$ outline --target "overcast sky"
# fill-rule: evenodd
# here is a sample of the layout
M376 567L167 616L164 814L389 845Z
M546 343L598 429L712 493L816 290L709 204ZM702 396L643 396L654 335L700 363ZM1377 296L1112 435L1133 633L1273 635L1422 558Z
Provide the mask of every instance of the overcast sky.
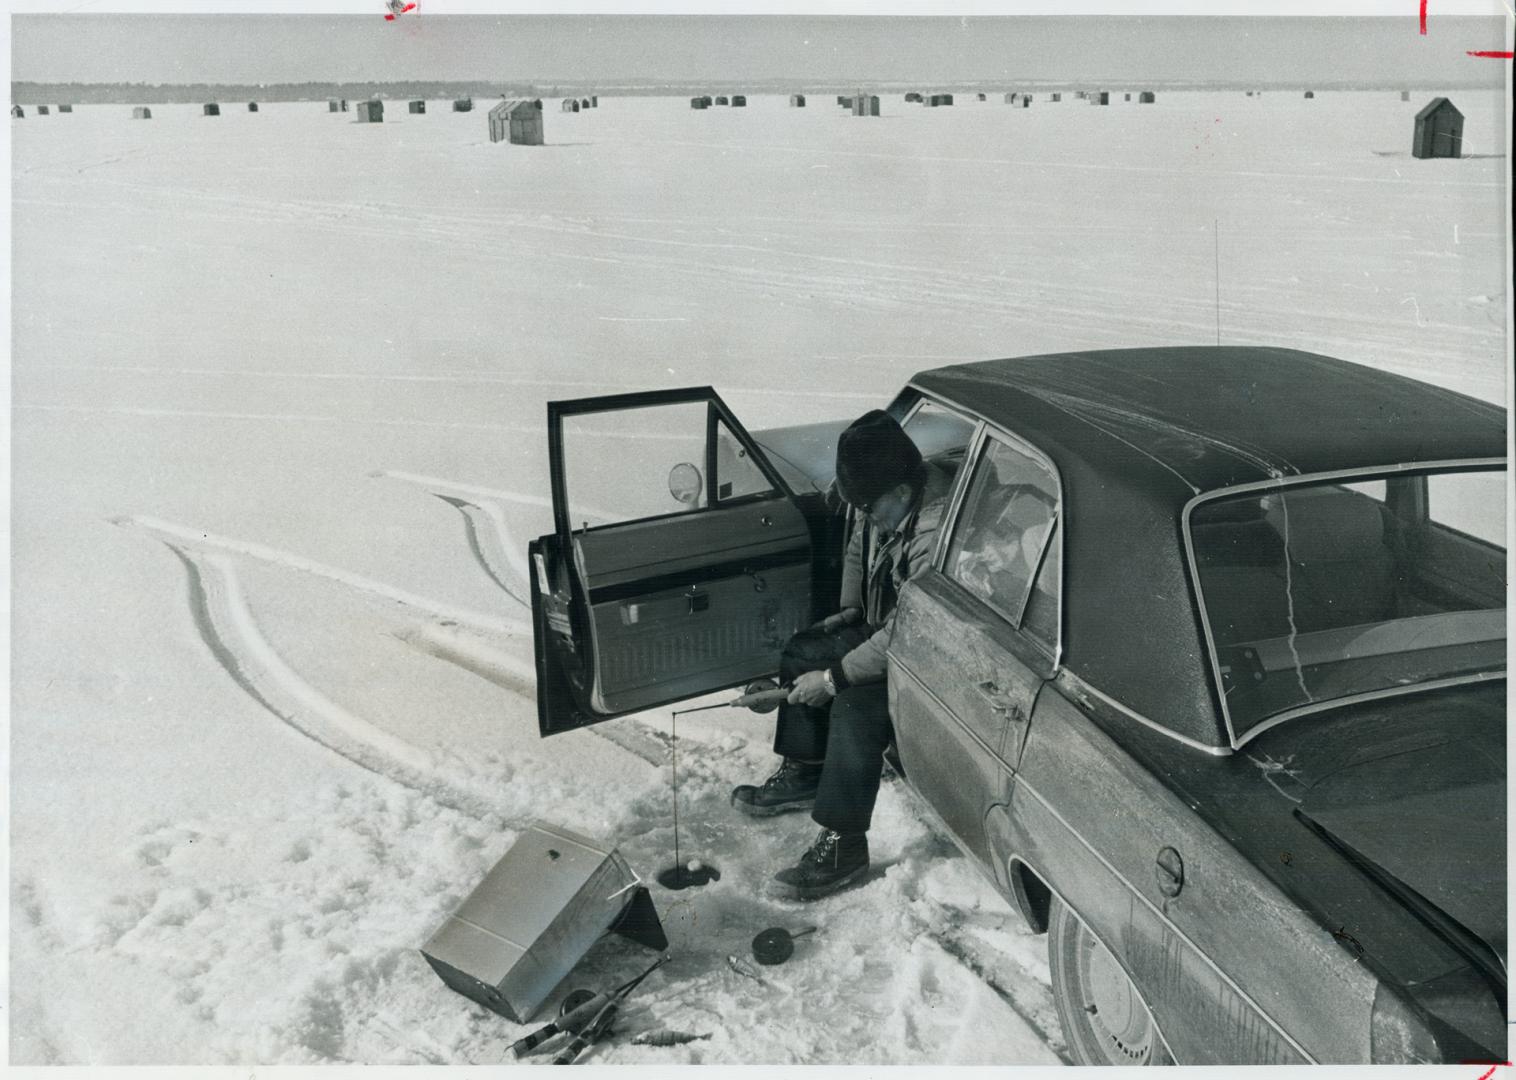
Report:
M387 23L379 0L366 13L344 15L14 14L11 23L12 79L37 81L214 82L447 79L514 81L750 79L922 81L1108 78L1131 82L1146 79L1314 80L1467 82L1472 71L1498 85L1505 61L1470 58L1466 49L1505 49L1501 19L1435 14L1421 36L1415 0L1406 0L1402 16L1365 18L981 17L758 15L441 15L424 0L419 11Z

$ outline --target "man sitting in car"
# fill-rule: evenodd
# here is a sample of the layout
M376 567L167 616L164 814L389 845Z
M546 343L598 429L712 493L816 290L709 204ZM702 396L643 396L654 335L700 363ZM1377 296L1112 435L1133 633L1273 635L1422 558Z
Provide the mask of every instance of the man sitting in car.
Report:
M758 817L810 808L822 832L799 862L776 876L805 900L825 895L859 878L870 865L866 835L881 779L882 754L894 737L887 702L885 648L889 641L898 593L907 580L926 569L952 486L952 474L923 460L918 448L889 414L873 409L842 432L837 447L836 484L840 496L861 515L847 546L839 612L790 638L781 656L780 678L793 689L777 716L774 750L784 758L777 771L760 785L741 785L732 792L733 806Z

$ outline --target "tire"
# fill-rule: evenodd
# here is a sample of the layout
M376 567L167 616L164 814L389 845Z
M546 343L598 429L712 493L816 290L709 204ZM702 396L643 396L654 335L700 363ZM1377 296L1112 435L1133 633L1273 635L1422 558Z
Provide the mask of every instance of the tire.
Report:
M1148 1009L1137 990L1111 954L1055 894L1050 901L1048 943L1052 990L1068 1050L1076 1064L1138 1066L1174 1064Z

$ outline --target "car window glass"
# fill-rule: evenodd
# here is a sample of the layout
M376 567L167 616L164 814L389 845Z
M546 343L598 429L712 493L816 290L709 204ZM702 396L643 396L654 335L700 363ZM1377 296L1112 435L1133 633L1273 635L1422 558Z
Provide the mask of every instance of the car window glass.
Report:
M574 529L693 511L705 502L707 405L703 400L564 417L562 421L565 484L570 527ZM691 503L681 503L670 493L670 470L680 463L690 463L702 477L699 496Z
M1488 473L1448 473L1428 476L1428 515L1432 523L1444 526L1470 537L1505 548L1506 490L1503 473L1497 481Z
M1053 535L1057 508L1057 481L1042 464L1001 441L991 440L977 463L948 549L945 572L1014 625L1021 625L1032 584L1042 564L1043 553ZM1056 639L1056 603L1052 614L1042 605L1038 612L1039 632Z
M1058 640L1058 605L1061 582L1061 531L1055 521L1043 563L1028 601L1022 623L1022 630L1039 641L1056 656Z
M716 483L717 501L721 502L774 492L773 486L723 420L718 420L716 427Z
M973 434L975 423L942 405L930 400L923 400L901 426L916 444L925 459L960 458Z

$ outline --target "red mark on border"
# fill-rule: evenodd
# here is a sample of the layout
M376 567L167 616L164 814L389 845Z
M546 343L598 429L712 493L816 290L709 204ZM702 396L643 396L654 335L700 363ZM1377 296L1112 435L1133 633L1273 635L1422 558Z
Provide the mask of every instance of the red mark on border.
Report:
M1473 57L1489 58L1510 59L1516 58L1516 54L1511 51L1471 50L1466 54Z
M1464 1059L1460 1064L1489 1065L1491 1066L1478 1080L1489 1080L1500 1066L1511 1067L1513 1062L1509 1061L1492 1062L1486 1060L1470 1059Z
M1428 0L1420 0L1419 29L1421 36L1427 35L1427 20Z
M400 0L389 0L390 13L384 16L385 21L395 21L398 16L415 10L418 6L417 2L403 3Z

